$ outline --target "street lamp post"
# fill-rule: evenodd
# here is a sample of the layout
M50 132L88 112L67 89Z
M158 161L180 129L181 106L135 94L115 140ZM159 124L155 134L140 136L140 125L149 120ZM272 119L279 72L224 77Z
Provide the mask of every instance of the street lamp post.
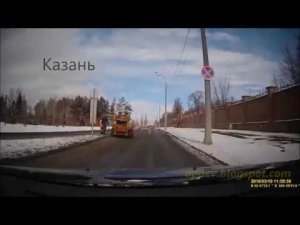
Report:
M159 104L158 111L158 125L160 129L160 106Z
M157 72L155 72L156 76L160 76L164 78L165 80L165 131L167 128L167 86L166 77L163 75Z

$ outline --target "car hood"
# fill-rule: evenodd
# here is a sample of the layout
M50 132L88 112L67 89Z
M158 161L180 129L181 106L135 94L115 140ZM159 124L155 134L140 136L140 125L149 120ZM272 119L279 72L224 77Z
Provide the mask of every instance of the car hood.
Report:
M16 176L28 179L64 184L99 187L126 187L149 186L155 186L186 185L195 183L199 184L225 181L239 179L232 177L231 178L217 176L222 172L239 172L246 171L271 170L283 168L287 168L292 169L299 168L300 164L300 160L294 160L296 161L268 163L254 165L232 166L218 166L194 168L168 169L163 168L151 169L138 169L132 168L99 170L79 169L58 169L27 167L3 165L0 165L0 174ZM210 173L211 177L203 176L204 173Z

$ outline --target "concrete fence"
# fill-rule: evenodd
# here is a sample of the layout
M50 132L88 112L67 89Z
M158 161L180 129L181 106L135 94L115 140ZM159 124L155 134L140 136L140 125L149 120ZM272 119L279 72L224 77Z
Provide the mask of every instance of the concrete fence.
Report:
M212 108L212 122L213 128L220 129L230 129L247 130L262 131L277 132L300 133L300 85L296 85L280 89L274 86L268 86L265 93L257 96L242 96L241 100L234 102L229 102L223 105L216 106ZM181 127L204 128L205 114L203 109L197 112L181 115L168 121L168 126Z

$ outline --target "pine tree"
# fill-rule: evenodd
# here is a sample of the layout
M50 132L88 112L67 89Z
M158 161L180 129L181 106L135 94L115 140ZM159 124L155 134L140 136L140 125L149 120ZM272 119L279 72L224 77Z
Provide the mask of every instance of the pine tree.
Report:
M8 95L5 95L4 102L5 107L3 111L4 121L7 122L8 122L9 117L8 116L9 104L9 100Z
M36 118L38 124L45 124L46 122L47 117L46 106L46 101L43 99L39 100L34 107L35 118Z
M25 96L24 94L22 98L21 111L21 119L22 123L28 124L27 123L27 106L28 108L27 103Z
M48 99L46 104L47 118L47 123L48 125L52 125L54 124L55 108L55 99L51 98L49 99Z
M78 97L77 95L71 105L71 112L76 123L78 125L82 124L82 118L84 114L84 99L80 96L78 94Z
M101 117L109 113L110 109L109 108L109 102L106 100L101 96L99 100L97 100L97 114Z
M9 108L9 122L14 123L18 122L17 121L16 112L16 105L15 100L13 100Z
M125 98L123 97L121 97L118 102L116 107L116 111L119 113L120 112L124 112L125 108Z
M23 100L21 91L17 91L19 92L17 96L17 99L15 103L15 112L16 120L17 124L19 122L21 122L22 108L22 104Z
M7 103L5 98L2 94L0 97L0 122L1 122L5 121L6 117L5 119L6 115L4 114L6 114L7 108Z
M124 97L121 97L118 102L118 103L116 107L116 110L119 114L119 112L123 113L125 112L129 112L129 113L133 111L132 106L127 102L126 101Z
M110 114L113 115L115 114L116 102L116 98L114 98L111 104L110 109Z

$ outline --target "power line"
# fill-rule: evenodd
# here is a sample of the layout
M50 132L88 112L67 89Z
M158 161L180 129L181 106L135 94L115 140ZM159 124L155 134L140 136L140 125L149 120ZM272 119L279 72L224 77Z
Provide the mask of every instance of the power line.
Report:
M180 73L181 73L182 69L187 61L188 59L186 56L180 65L180 67L179 67L176 75ZM196 41L196 36L195 39ZM197 41L198 41L198 40L197 39Z
M185 40L181 53L178 61L174 72L172 78L173 79L176 74L178 68L180 64L184 50L185 49L188 38L188 37L190 30L191 29L188 29L185 39Z

